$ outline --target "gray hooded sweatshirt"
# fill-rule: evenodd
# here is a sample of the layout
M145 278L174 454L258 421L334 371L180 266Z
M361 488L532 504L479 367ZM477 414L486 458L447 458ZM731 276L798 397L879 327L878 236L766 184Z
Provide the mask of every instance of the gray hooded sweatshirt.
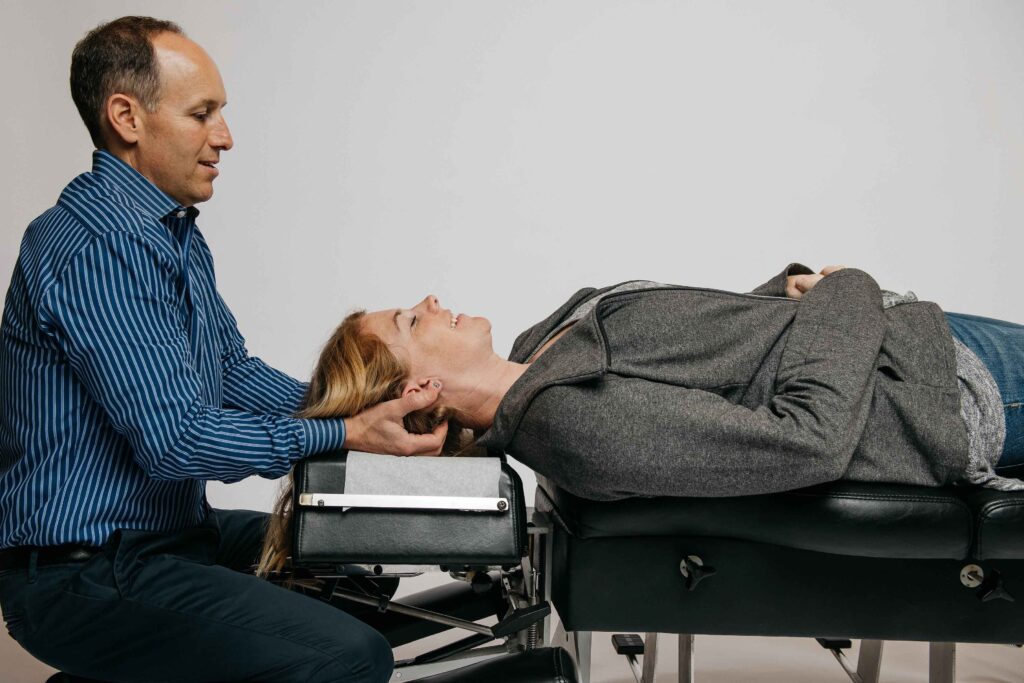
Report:
M776 492L839 479L932 485L956 482L966 468L967 436L961 415L953 343L941 309L933 303L916 302L883 310L879 286L865 272L848 268L827 276L799 301L784 298L787 269L749 295L677 285L607 295L531 365L501 401L492 428L479 439L479 445L505 451L570 492L595 500L642 496L734 496ZM611 289L581 289L548 318L520 334L509 359L524 363L552 331L557 330L577 307Z

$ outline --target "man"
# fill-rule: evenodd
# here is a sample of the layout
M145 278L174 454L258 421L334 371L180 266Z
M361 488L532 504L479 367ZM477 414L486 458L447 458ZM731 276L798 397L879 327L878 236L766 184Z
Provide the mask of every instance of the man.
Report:
M137 680L384 681L391 675L392 655L383 637L343 611L243 573L258 557L266 517L262 513L212 510L205 499L205 480L236 481L254 474L276 479L302 457L339 448L406 454L439 453L447 427L430 435L412 436L401 427L404 414L433 404L440 386L344 420L305 420L289 417L299 406L306 386L248 356L234 318L216 290L211 252L195 224L197 204L211 198L220 155L233 146L223 112L227 100L218 70L208 55L174 24L144 17L125 17L94 29L74 49L71 71L71 93L96 147L93 170L71 181L55 206L28 226L7 297L0 336L0 601L10 634L38 659L73 675L92 679Z

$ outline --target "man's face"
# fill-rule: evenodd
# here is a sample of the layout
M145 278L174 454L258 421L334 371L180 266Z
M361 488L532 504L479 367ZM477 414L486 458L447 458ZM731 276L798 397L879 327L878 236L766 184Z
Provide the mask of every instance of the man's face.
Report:
M164 192L186 207L210 199L213 193L213 180L219 175L215 165L219 160L221 151L231 149L233 142L222 111L226 103L225 90L217 67L203 49L187 38L173 33L160 33L152 39L160 71L161 84L160 99L155 112L141 112L143 124L136 147L132 154L135 168Z

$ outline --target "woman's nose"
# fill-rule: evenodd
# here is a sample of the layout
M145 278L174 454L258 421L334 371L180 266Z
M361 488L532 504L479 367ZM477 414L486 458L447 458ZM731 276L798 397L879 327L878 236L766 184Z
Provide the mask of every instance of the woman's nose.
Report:
M437 297L433 295L429 295L422 301L429 313L437 313L440 309L439 301Z

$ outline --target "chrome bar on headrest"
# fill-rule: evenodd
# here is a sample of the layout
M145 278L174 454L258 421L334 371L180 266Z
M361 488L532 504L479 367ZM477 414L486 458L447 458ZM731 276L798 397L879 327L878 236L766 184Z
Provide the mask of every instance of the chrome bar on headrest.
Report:
M301 493L299 497L299 505L305 507L324 507L348 509L353 508L418 509L426 509L483 512L505 512L509 510L509 504L507 498L394 495Z

